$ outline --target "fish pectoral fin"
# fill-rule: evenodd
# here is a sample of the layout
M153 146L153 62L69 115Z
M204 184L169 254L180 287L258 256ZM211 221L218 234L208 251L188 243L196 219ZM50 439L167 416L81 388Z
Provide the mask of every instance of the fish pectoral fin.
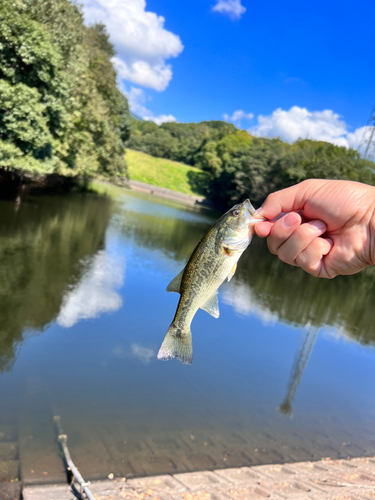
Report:
M229 274L227 280L228 278L228 282L229 282L235 273L236 272L237 264L238 263L235 263L232 269Z
M218 318L220 314L219 311L219 307L218 303L217 292L215 292L200 308L215 318Z
M231 257L234 252L229 246L223 246L222 248L225 255L229 257Z
M168 285L166 289L167 292L173 292L180 293L180 290L182 278L185 268L168 284Z

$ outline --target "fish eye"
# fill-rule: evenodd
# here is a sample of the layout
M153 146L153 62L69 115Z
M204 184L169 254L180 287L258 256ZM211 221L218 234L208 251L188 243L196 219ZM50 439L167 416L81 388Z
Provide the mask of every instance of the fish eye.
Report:
M240 212L238 211L240 210L235 210L231 213L235 216L238 216Z

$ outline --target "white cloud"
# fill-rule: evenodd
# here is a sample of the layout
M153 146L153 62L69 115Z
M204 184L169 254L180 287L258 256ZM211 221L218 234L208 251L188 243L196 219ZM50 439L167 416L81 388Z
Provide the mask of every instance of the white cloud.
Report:
M365 141L369 139L372 131L372 127L368 126L364 126L357 129L352 133L348 133L347 135L347 139L349 147L351 147L355 149L357 149L364 135L365 135ZM363 154L365 153L365 147L362 146L359 150L360 153Z
M79 320L86 319L95 318L103 313L117 311L122 305L122 300L116 290L122 286L124 279L124 268L125 264L124 260L116 255L112 255L103 250L96 255L88 269L76 287L65 295L62 307L56 322L61 326L68 328L76 324Z
M135 61L130 63L120 59L119 57L115 57L113 61L119 77L122 80L127 80L142 86L155 89L155 90L162 91L167 87L172 77L172 73L171 66L163 64L151 66L149 62L145 61Z
M287 111L280 108L276 109L272 114L267 116L259 115L257 118L258 124L247 131L253 135L265 137L279 137L283 140L289 142L293 142L300 138L307 139L330 142L339 146L350 147L357 148L363 133L365 127L358 128L352 133L347 130L347 126L340 116L329 109L321 111L311 111L297 106L293 106Z
M131 111L135 114L143 118L152 112L146 108L145 104L149 99L146 95L143 89L132 87L128 90L123 86L121 86L121 89L124 93L128 99L129 106Z
M251 113L247 113L242 110L238 110L233 112L232 116L227 115L229 114L224 114L223 117L225 121L231 122L239 126L240 125L242 120L244 119L246 120L250 120L254 118L254 115Z
M241 0L217 0L217 4L211 9L214 11L229 15L233 19L238 19L246 12L246 8L241 4Z
M162 123L171 122L176 122L176 118L172 115L165 115L163 114L156 117L150 118L147 117L144 119L154 121L156 124L161 125Z
M129 91L124 87L122 87L123 92L124 92L128 99L130 110L135 114L148 121L153 121L159 125L165 122L175 122L176 118L172 115L167 115L163 114L158 116L154 116L154 115L145 105L148 100L150 100L146 95L143 89L131 87Z
M114 60L120 78L124 79L139 85L161 91L167 87L172 77L172 70L170 65L165 62L170 58L177 57L184 48L179 37L164 28L165 19L152 12L146 12L146 0L82 0L85 20L88 25L97 22L101 22L105 24L110 35L110 39L115 46L117 54Z
M364 134L364 132L371 128L369 127L364 126L357 129L352 133L347 133L347 138L348 144L350 147L357 148Z
M260 136L279 137L284 141L292 142L300 138L308 138L325 141L332 142L334 141L340 145L344 145L345 140L342 136L346 133L346 124L340 119L339 115L335 114L332 110L316 111L311 112L304 108L294 106L287 111L277 108L270 116L258 115L258 124L252 129L252 133Z

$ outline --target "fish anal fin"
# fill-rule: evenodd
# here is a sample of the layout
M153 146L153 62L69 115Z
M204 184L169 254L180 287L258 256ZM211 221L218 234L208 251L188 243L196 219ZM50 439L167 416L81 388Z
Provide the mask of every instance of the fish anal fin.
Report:
M181 282L182 280L183 274L185 269L183 269L168 285L166 289L167 292L173 292L180 293Z
M233 266L233 267L230 272L227 279L228 279L228 283L229 282L235 273L236 272L237 264L236 262Z
M215 318L218 318L220 314L219 312L219 308L217 295L216 291L200 308Z

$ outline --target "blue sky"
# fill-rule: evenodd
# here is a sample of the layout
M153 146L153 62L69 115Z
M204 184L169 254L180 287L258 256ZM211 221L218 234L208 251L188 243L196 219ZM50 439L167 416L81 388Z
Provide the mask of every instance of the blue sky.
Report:
M226 119L256 135L277 136L289 141L302 137L326 140L342 145L357 147L375 100L375 44L373 40L373 28L375 17L375 2L367 0L360 2L341 0L305 2L301 1L205 0L83 0L86 23L101 21L105 23L118 53L115 61L119 76L119 85L127 95L133 111L143 117L158 122L173 120L184 122L217 119Z

